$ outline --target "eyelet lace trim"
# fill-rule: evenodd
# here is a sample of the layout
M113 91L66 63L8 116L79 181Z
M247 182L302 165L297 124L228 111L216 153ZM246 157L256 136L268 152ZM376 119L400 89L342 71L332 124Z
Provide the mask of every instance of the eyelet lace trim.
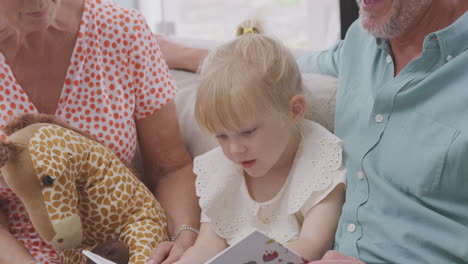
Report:
M341 140L313 121L305 121L303 139L297 152L289 177L293 177L289 182L285 195L280 203L284 203L278 213L265 217L269 223L265 223L264 227L270 227L266 233L281 242L286 242L299 233L297 224L289 219L297 213L314 192L325 190L331 186L335 177L342 177L345 170L339 170L342 165L342 145ZM259 222L258 214L261 208L257 202L237 201L243 197L241 193L242 183L242 169L226 158L219 147L195 158L193 171L197 175L196 186L196 193L200 198L199 203L203 212L210 220L215 232L222 237L228 239L235 237L240 238L249 233L254 227L249 226L253 219Z

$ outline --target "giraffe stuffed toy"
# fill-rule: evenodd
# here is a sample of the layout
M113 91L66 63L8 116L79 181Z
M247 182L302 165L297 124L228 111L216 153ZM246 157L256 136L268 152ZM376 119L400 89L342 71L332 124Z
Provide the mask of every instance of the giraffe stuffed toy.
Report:
M158 243L167 239L165 215L158 202L150 192L112 151L78 131L61 124L52 117L43 115L36 117L26 116L15 121L5 129L8 136L6 142L0 142L0 171L6 183L22 201L36 230L45 241L55 247L64 264L86 263L86 257L80 252L84 249L91 250L107 241L118 240L125 244L129 252L129 264L143 264L147 262L152 250Z

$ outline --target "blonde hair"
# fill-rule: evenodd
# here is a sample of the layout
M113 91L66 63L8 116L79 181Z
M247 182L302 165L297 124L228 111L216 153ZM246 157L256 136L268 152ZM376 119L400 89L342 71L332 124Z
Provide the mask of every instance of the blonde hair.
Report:
M198 123L201 127L209 132L214 133L216 129L221 127L229 131L239 131L259 114L279 114L281 118L288 118L290 110L289 101L294 95L302 94L303 87L301 75L293 55L281 42L264 34L262 25L257 20L247 20L238 27L237 38L217 48L208 54L200 68L200 83L196 97L195 116Z

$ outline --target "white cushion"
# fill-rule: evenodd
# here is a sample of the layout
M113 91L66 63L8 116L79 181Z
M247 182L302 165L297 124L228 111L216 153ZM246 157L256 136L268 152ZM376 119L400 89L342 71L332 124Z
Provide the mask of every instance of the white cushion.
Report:
M199 128L194 117L194 107L197 87L198 85L198 76L197 74L176 70L171 70L172 75L176 81L177 86L179 90L175 98L181 134L184 142L193 157L200 155L217 146L215 137L206 133ZM307 103L307 109L306 118L314 121L326 127L329 131L333 132L333 124L335 108L335 98L337 83L336 79L328 76L313 74L303 74L303 78L305 89L305 95Z

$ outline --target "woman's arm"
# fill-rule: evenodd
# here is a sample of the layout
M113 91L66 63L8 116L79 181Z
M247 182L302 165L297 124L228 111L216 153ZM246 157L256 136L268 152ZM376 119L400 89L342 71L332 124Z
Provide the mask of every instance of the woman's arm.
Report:
M345 195L344 188L344 184L339 184L333 191L329 193L327 197L308 211L304 220L299 237L298 239L286 245L286 246L306 259L312 261L321 259L327 250L331 249L335 234Z
M208 53L209 50L190 47L180 44L170 40L163 36L157 34L157 41L162 53L165 60L170 68L184 70L192 72L197 72L199 66Z
M192 171L192 158L186 149L181 139L174 102L172 100L151 116L150 116L137 121L137 127L146 179L149 180L149 184L155 186L153 192L165 211L168 223L168 230L169 236L173 236L182 223L198 229L200 221L200 210L198 204L198 199L195 193L195 176ZM174 244L168 247L168 260L165 264L177 260L184 251L193 245L197 235L188 230L180 233Z
M186 252L179 261L176 262L176 264L202 264L209 260L228 246L225 240L217 235L213 230L210 223L202 223L200 233L194 245L188 250Z
M7 222L6 218L0 210L0 246L2 254L0 254L0 264L9 264L14 263L23 264L29 263L35 260L29 253L22 243L17 240L9 231Z

